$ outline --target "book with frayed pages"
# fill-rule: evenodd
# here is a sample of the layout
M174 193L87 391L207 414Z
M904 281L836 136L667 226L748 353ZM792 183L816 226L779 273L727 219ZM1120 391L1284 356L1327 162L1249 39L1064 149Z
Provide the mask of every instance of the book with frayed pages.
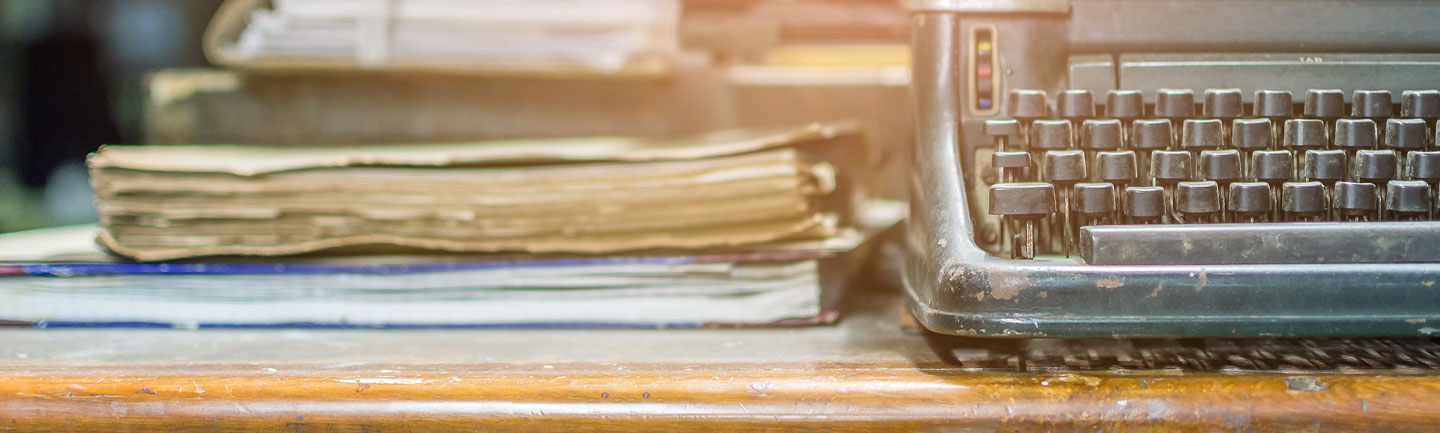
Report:
M863 193L837 172L861 159L858 128L849 122L785 128L729 130L658 138L627 137L519 140L465 143L325 147L193 146L105 146L88 158L102 228L100 242L116 253L143 261L218 255L278 256L349 247L399 247L460 252L501 252L601 254L643 250L689 250L831 236Z
M899 221L905 210L899 202L873 201L864 206L863 230L844 229L829 238L767 244L744 250L716 250L692 254L570 255L566 256L371 254L268 258L212 257L165 263L132 263L103 252L93 241L97 227L73 226L0 235L0 325L47 327L156 327L189 329L246 327L397 328L523 328L546 327L664 328L817 325L837 321L842 293L861 270L872 237Z
M101 227L0 236L0 248L21 253L0 256L0 321L38 326L318 326L365 327L618 326L663 327L824 323L832 320L839 290L860 267L867 240L900 221L906 210L898 203L866 199L849 175L864 148L853 124L835 123L782 128L733 130L660 138L590 138L312 148L235 146L106 146L89 158Z

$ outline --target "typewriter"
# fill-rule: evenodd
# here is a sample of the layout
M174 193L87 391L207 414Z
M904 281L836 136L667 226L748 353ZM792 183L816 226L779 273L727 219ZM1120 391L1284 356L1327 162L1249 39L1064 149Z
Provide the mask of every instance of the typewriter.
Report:
M1440 32L1430 30L1440 19L1440 3L1420 1L1251 0L913 0L912 79L916 121L911 213L900 259L910 310L924 327L943 334L989 337L1202 337L1430 335L1440 330L1440 135Z

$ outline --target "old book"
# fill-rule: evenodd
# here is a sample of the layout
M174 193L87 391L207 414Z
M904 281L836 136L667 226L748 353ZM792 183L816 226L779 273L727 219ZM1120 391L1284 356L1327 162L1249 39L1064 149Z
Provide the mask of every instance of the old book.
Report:
M861 123L872 147L867 150L864 171L871 174L874 190L887 197L904 197L904 166L912 133L905 85L833 84L809 67L794 75L785 68L717 68L680 62L669 80L584 80L549 78L517 78L498 79L459 75L371 74L249 74L232 70L180 69L157 71L148 78L144 144L222 144L235 143L302 146L490 140L603 135L670 135L744 126L778 126L837 119L855 119Z
M887 99L877 100L874 89L850 91L819 101L813 93L788 90L761 104L737 104L721 71L691 58L679 63L669 79L581 79L541 76L496 77L453 74L391 73L302 73L284 74L222 69L170 69L153 72L146 82L145 144L221 144L234 143L301 146L483 140L604 135L661 135L698 132L744 125L772 126L855 117L863 110L892 113L904 102L904 87L889 88Z
M606 254L642 250L690 250L832 236L863 193L843 173L854 172L861 138L851 123L782 128L717 131L703 134L654 138L629 137L523 140L464 143L326 147L190 146L106 146L88 158L102 225L100 241L114 252L145 261L216 255L290 255L329 249L402 247L449 251Z
M172 263L131 263L103 253L93 241L96 226L71 226L0 235L0 320L0 324L47 327L98 326L201 328L228 327L670 327L820 324L835 320L840 295L863 263L872 238L895 224L906 214L903 203L871 200L862 206L854 228L844 228L829 237L692 253L557 256L446 254L329 255L278 258L202 258Z

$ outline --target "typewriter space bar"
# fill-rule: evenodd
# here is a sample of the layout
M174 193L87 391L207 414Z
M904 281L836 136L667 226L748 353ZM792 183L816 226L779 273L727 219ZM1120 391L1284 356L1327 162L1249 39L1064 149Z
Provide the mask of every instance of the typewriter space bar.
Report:
M1338 222L1316 223L1127 225L1089 226L1081 228L1080 254L1087 263L1095 265L1283 264L1366 263L1405 263L1440 262L1440 221L1417 222Z

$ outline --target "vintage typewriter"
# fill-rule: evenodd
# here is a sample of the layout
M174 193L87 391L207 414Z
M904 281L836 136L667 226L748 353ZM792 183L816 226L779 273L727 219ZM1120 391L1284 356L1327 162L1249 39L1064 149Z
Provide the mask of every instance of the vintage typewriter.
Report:
M917 121L912 196L902 269L911 312L930 330L953 335L1013 337L1432 335L1440 327L1440 133L1440 32L1430 30L1440 19L1440 3L1423 1L1249 0L913 0L913 88Z

